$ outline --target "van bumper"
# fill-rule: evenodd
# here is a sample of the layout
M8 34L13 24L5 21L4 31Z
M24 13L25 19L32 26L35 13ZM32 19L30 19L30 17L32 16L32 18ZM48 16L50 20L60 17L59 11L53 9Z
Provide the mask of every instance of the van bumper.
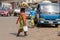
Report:
M45 21L41 20L40 22L39 20L39 24L60 24L60 21Z

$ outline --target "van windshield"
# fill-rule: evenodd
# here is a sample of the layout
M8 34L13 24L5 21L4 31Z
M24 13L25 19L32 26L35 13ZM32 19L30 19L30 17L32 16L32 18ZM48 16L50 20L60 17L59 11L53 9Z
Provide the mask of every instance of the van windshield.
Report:
M51 4L52 3L48 4L44 4L40 5L40 9L39 7L40 12L45 13L52 13L50 14L56 13L60 13L60 5L55 3Z

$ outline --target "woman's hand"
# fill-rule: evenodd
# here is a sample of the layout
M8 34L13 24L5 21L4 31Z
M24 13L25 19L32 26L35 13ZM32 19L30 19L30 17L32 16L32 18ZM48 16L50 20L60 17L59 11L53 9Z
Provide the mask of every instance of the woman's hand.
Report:
M18 24L19 18L19 16L16 22L16 24Z
M18 24L18 22L15 23Z

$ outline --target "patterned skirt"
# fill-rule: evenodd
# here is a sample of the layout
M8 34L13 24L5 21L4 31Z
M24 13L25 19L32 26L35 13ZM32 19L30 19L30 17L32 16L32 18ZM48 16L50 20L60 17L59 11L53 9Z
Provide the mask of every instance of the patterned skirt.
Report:
M31 17L30 24L30 25L34 25L34 17Z

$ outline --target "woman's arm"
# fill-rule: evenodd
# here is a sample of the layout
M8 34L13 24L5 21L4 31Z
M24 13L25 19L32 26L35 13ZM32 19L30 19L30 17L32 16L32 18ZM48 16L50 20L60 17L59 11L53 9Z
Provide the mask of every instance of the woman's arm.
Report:
M19 20L19 15L16 22L17 25Z

